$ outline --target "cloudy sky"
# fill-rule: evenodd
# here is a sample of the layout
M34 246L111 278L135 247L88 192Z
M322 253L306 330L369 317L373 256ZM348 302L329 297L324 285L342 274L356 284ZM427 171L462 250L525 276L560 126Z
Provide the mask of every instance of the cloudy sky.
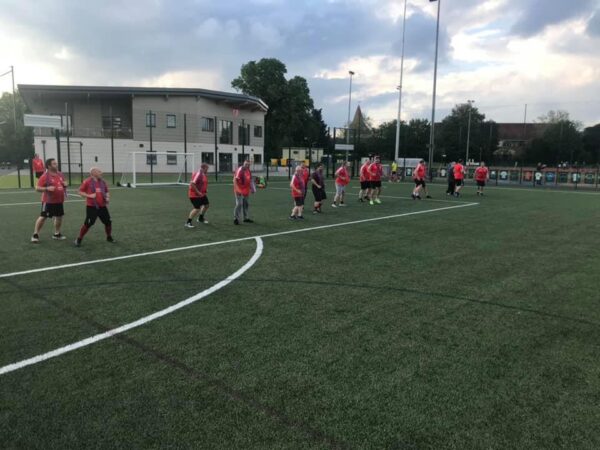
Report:
M317 108L322 108L328 125L339 126L345 123L348 103L348 69L356 72L353 88L353 110L359 102L363 110L376 124L396 118L401 48L403 0L140 0L91 2L79 0L0 0L0 74L14 64L17 83L186 87L231 90L230 84L244 62L272 56L286 63L289 76L300 75L307 78ZM442 0L437 118L443 117L456 104L471 98L486 116L498 121L522 121L525 103L531 121L551 109L564 109L587 126L600 122L600 0ZM406 30L406 53L402 118L430 117L437 3L426 0L409 0ZM10 90L10 77L0 77L0 91Z

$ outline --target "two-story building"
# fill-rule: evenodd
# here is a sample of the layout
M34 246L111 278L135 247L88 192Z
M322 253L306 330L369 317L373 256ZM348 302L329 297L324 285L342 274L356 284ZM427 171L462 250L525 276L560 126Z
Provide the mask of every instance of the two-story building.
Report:
M220 172L232 172L245 158L257 165L264 164L264 120L268 107L262 100L248 95L199 89L88 86L19 85L20 94L33 114L46 115L60 115L64 123L59 145L53 137L53 130L38 127L34 131L35 152L45 158L58 158L57 147L60 146L60 158L63 172L69 169L66 161L70 160L72 170L78 172L82 167L86 169L93 165L101 167L105 172L113 171L112 162L114 156L114 172L119 173L131 171L132 152L148 152L194 153L196 165L204 161ZM177 171L177 156L166 157L160 156L142 158L142 165L147 165L157 172ZM67 125L69 130L69 142L67 146ZM149 168L136 167L141 172Z

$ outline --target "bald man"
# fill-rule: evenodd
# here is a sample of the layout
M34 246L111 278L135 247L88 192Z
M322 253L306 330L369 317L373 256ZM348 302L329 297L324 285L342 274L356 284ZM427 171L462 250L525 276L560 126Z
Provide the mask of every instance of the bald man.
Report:
M114 242L112 235L112 224L109 212L107 208L110 198L108 187L106 183L102 178L102 171L96 167L90 168L90 177L85 180L79 188L79 195L86 199L86 217L84 223L81 228L78 238L74 242L75 246L80 247L83 239L86 234L96 221L98 217L105 226L106 238L107 242Z

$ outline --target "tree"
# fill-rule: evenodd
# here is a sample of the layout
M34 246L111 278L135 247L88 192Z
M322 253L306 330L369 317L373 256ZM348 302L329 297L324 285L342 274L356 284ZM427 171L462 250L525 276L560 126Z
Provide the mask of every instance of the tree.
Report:
M600 164L600 124L594 125L596 126L586 128L583 132L582 140L583 146L583 150L585 155L586 161L592 162L596 164Z
M321 112L315 113L314 105L306 79L296 76L287 81L286 76L287 68L280 60L272 58L265 58L258 61L250 61L242 66L240 76L232 80L232 87L245 94L261 98L268 105L269 109L265 117L266 135L265 154L267 158L280 156L280 151L284 146L293 145L306 145L308 140L315 142L321 142L325 139Z
M584 164L590 161L586 156L583 148L582 135L580 131L582 127L581 123L576 121L571 120L568 111L550 111L546 115L539 117L539 121L547 125L545 130L542 136L531 141L525 149L523 157L525 163L529 163L534 164L540 162L546 164L556 164L567 161L571 164Z
M445 154L447 160L452 160L465 159L467 151L467 138L469 142L469 159L490 159L492 151L497 145L497 129L495 123L490 121L485 121L485 115L479 112L477 107L464 103L455 106L450 114L441 122L441 126L437 128L436 137L436 157L440 154ZM470 125L470 136L468 136L469 126L469 111L471 116Z
M4 93L0 99L0 162L8 162L22 164L24 159L31 158L33 151L33 129L23 126L23 116L27 111L27 107L18 92L16 94L16 120L17 126L15 131L13 100L13 93Z

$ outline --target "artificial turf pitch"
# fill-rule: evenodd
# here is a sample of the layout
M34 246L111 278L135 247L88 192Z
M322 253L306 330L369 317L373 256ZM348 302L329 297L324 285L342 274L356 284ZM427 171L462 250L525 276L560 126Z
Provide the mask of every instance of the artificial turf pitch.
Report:
M370 206L356 202L354 187L346 208L332 209L326 201L323 215L307 214L304 223L288 221L291 199L286 182L274 183L251 198L251 214L257 223L232 226L232 186L210 184L208 224L189 231L182 227L190 206L184 188L113 189L111 209L116 245L105 243L102 225L98 222L78 249L71 244L83 219L84 204L71 196L63 231L70 239L65 242L51 241L48 223L37 246L28 242L39 207L37 194L0 192L1 274L77 262L431 210L436 211L265 237L261 259L238 279L194 304L118 336L0 376L0 446L4 448L598 448L600 444L600 253L600 195L491 188L482 199L468 186L459 201L480 203L455 209L439 209L463 204L444 196L442 186L431 187L435 201L407 199L409 185L384 185L383 205ZM244 265L256 251L256 241L248 240L0 279L0 367L41 354L133 321L174 304L222 281Z

